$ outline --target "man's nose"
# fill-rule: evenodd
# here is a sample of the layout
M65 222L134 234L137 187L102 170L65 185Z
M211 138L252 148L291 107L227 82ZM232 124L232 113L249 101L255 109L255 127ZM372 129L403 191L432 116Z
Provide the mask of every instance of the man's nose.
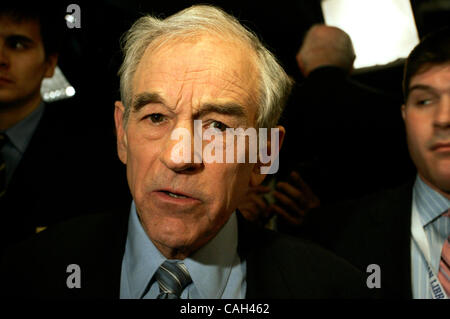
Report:
M6 46L4 42L0 40L0 66L3 67L8 66L10 61L9 56L9 54Z
M442 95L436 109L435 115L434 124L436 128L450 129L450 93L447 93Z
M161 153L160 158L161 162L168 168L177 173L194 173L200 170L203 166L201 152L202 154L202 126L194 125L194 121L186 121L174 127L171 135L167 137L164 148Z

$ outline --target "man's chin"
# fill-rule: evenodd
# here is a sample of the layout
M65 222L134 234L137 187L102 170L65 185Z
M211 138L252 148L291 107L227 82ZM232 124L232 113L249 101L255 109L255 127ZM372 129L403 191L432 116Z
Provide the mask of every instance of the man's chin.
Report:
M197 229L198 225L180 217L167 217L163 218L152 218L149 222L151 223L147 224L144 219L143 225L144 229L150 238L156 241L169 247L182 247L188 243L192 243L194 237Z
M433 180L432 186L434 186L433 188L449 199L450 199L450 170L445 170L447 171L436 172L434 177Z
M200 245L196 243L195 238L190 238L187 234L179 233L166 233L164 234L160 234L153 236L152 242L156 247L166 258L177 259L183 259L192 254Z
M16 105L20 105L24 100L22 96L17 96L16 94L12 94L12 92L8 92L7 90L2 90L0 87L0 109L11 109L15 108Z
M15 100L13 96L12 98L9 94L3 94L2 90L0 88L0 109L2 108L6 108L12 104Z

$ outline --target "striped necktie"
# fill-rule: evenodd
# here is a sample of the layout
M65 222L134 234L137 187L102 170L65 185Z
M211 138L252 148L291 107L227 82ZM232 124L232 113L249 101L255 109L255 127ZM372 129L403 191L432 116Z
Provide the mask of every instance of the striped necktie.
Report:
M3 147L6 143L7 141L7 137L5 133L0 133L0 198L1 198L5 195L6 191L6 164L1 152L1 151Z
M438 278L448 297L449 296L450 298L450 241L450 234L448 234L447 238L444 243L443 246L440 260ZM450 210L449 210L440 218L450 218Z
M155 278L159 285L160 293L156 299L179 299L184 288L192 282L192 280L186 267L182 262L178 262L166 260L159 268L155 274Z

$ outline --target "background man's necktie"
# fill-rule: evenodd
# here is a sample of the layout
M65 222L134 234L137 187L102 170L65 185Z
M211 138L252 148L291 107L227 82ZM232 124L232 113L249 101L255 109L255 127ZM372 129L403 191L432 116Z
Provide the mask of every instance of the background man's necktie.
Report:
M192 282L192 280L186 267L182 262L178 262L166 260L159 268L156 273L155 277L159 285L160 293L157 298L160 299L179 299L183 290L186 286Z
M1 151L7 140L7 136L3 133L0 133L0 198L1 198L5 195L6 191L6 166L5 161L1 153Z
M450 234L448 234L447 238L445 241L443 245L440 262L439 269L438 278L448 297L449 296L450 298L450 241ZM450 210L448 210L443 216L442 218L450 218Z

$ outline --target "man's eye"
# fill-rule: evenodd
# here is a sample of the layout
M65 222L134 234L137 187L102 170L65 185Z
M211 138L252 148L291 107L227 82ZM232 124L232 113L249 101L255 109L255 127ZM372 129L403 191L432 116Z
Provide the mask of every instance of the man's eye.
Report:
M219 121L212 121L210 125L209 126L213 128L217 129L221 131L224 131L229 127L223 123Z
M14 48L17 49L24 49L25 47L26 46L22 43L20 42L16 42L18 43L15 43Z
M421 107L426 107L426 106L434 104L436 101L437 97L429 96L423 96L417 95L419 96L412 96L409 102L412 106Z
M164 115L160 113L155 113L147 116L147 118L149 118L152 123L157 124L161 123L166 119Z
M21 50L26 48L25 42L24 44L22 41L18 40L12 40L10 41L9 42L9 47L13 49L16 49Z
M428 105L432 103L432 99L421 99L415 104L422 105Z

